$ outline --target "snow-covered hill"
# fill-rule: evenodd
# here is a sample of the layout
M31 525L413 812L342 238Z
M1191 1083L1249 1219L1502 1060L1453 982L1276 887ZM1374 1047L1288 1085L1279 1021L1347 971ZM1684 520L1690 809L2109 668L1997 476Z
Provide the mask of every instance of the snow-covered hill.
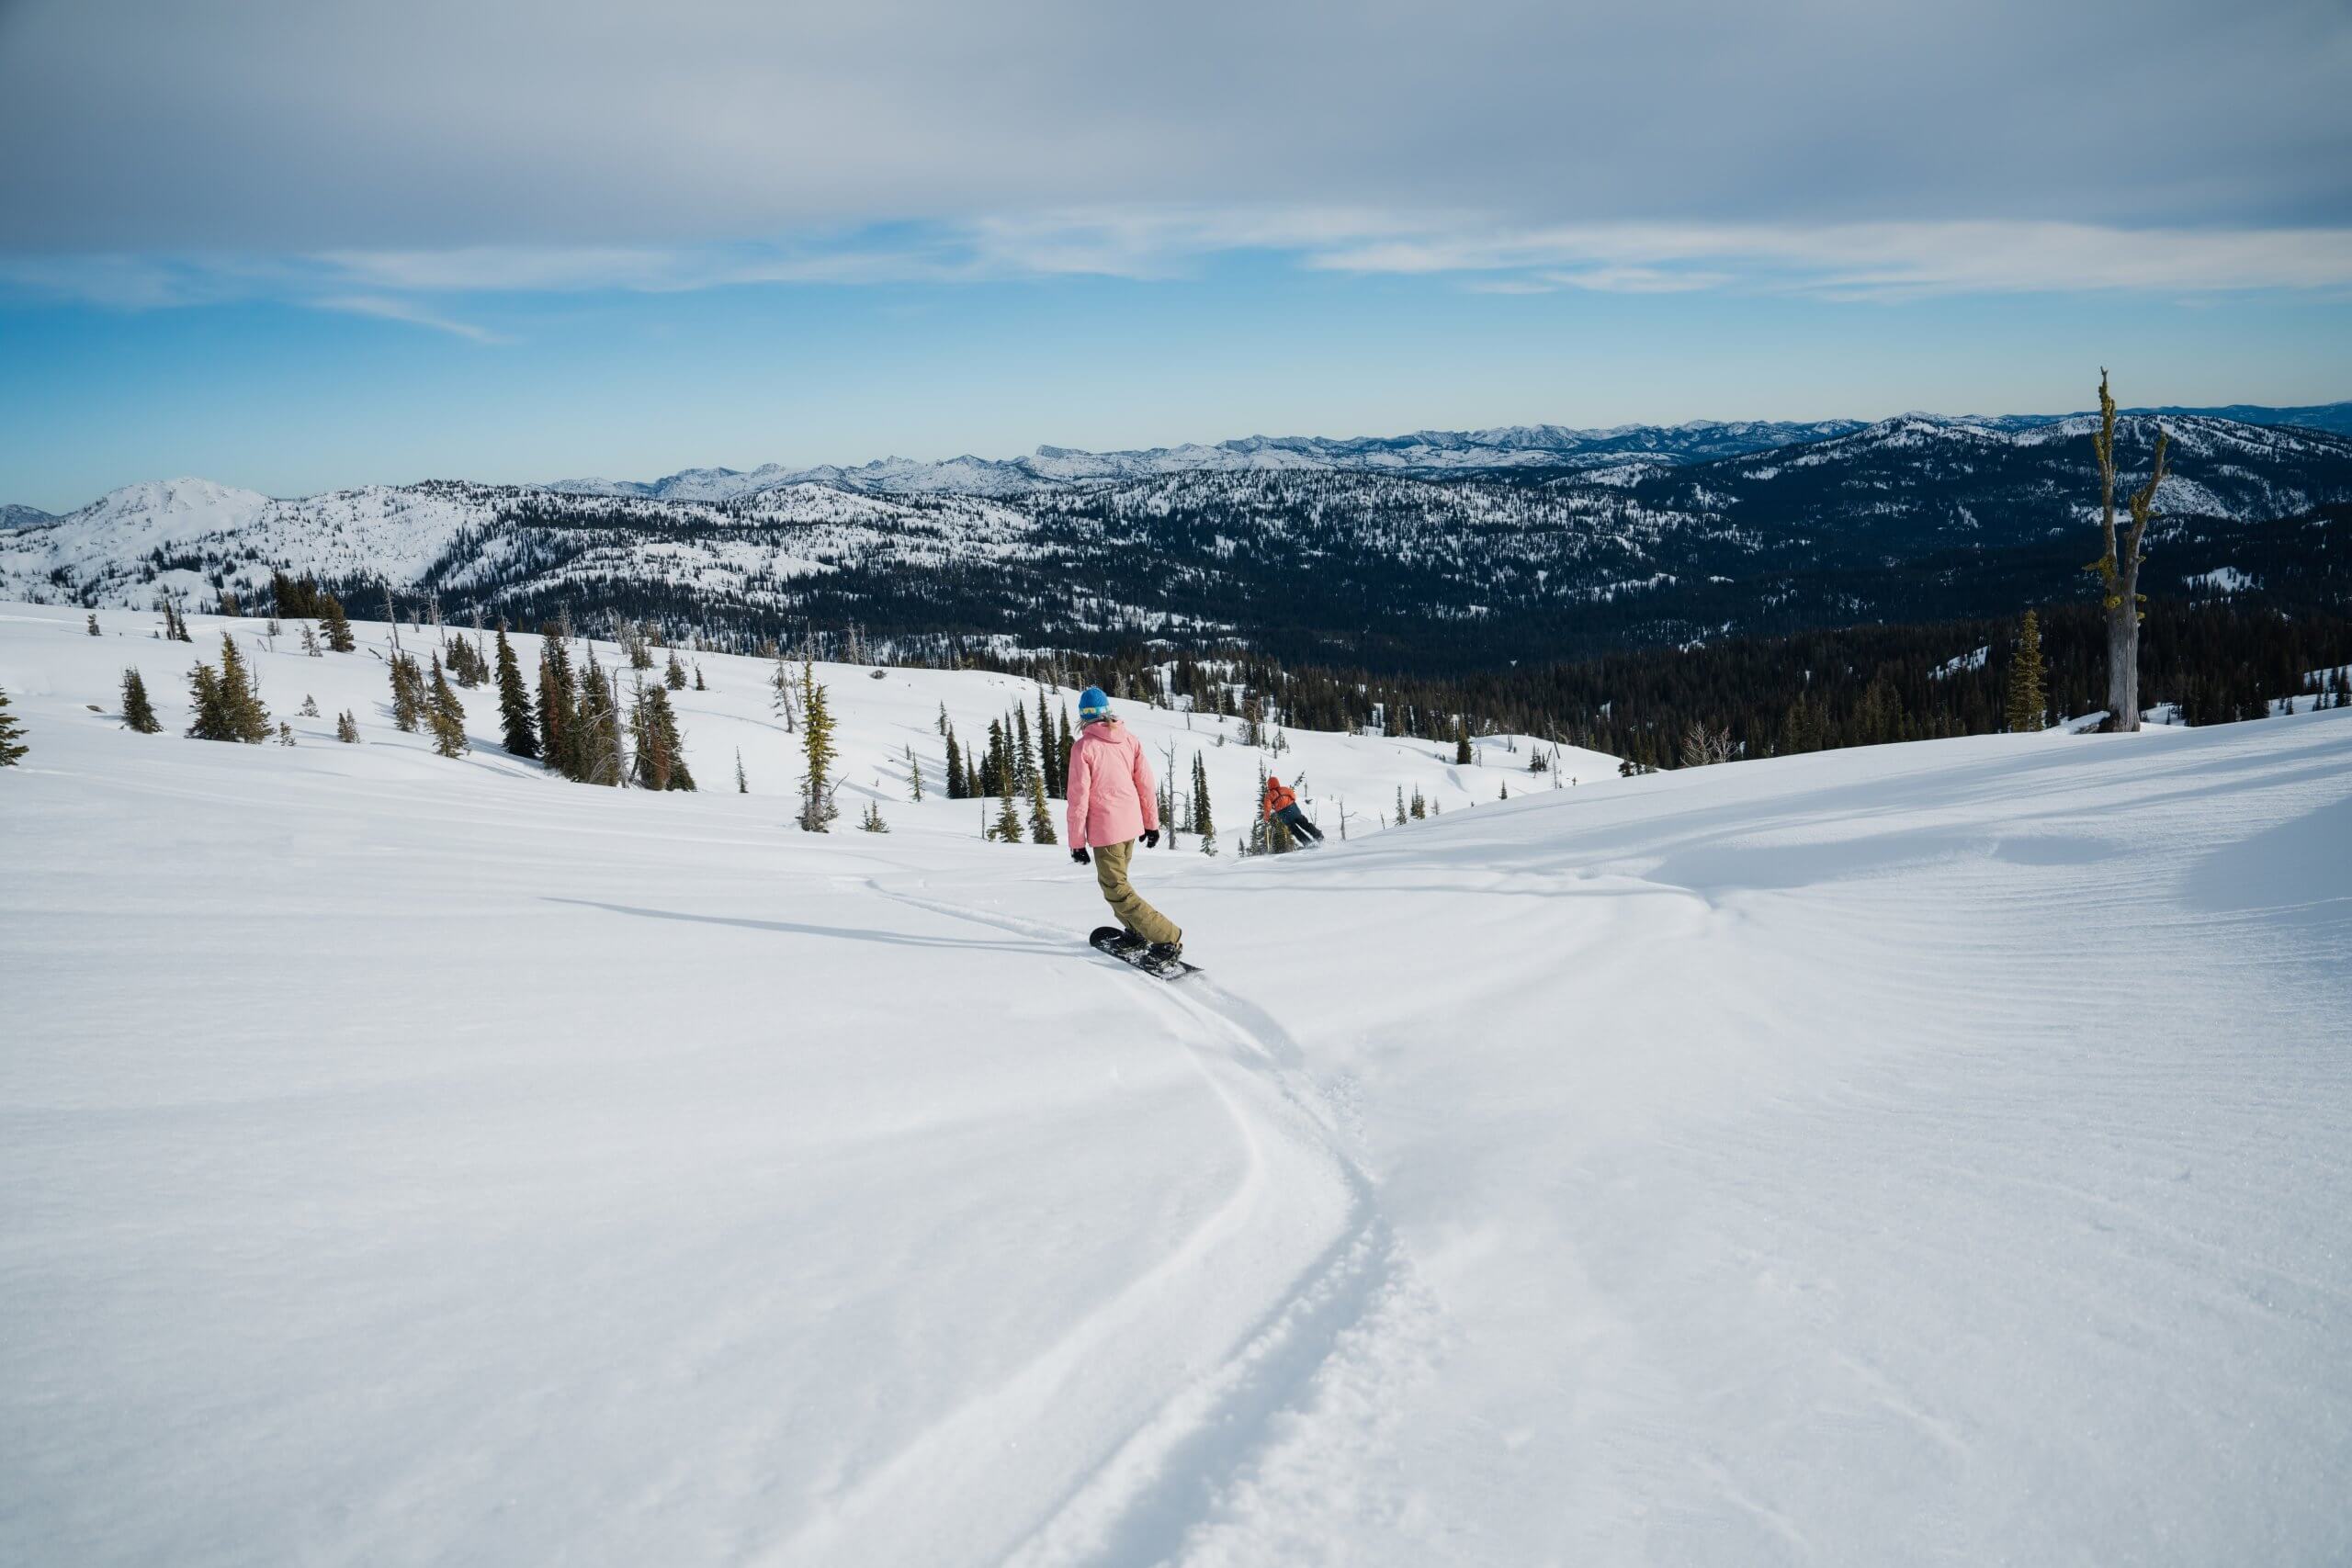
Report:
M106 711L124 663L170 699L194 649L146 639L143 615L0 605L0 676L34 750L0 778L0 1560L50 1562L1496 1563L1577 1562L2338 1562L2352 1554L2341 1479L2352 1467L2352 712L2139 736L1999 736L1798 757L1526 793L1408 744L1293 736L1321 812L1407 776L1445 797L1443 816L1275 861L1146 851L1136 874L1207 973L1165 987L1080 947L1102 906L1060 848L982 843L971 802L913 807L885 763L906 744L935 767L938 702L966 728L1035 691L983 674L829 670L855 761L845 805L879 797L893 831L807 836L784 825L789 744L761 714L761 666L710 656L683 704L699 795L567 786L481 750L445 761L389 728L375 657L256 652L272 708L355 706L368 744L344 747L303 718L292 750L127 734ZM1258 754L1207 744L1221 823ZM1183 720L1129 709L1158 745ZM728 791L738 743L758 795Z

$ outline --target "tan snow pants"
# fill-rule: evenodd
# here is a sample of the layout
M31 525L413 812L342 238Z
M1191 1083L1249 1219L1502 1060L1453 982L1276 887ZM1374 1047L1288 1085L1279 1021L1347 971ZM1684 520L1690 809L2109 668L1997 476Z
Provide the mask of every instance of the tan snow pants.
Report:
M1151 942L1181 946L1183 936L1180 929L1145 901L1134 890L1128 880L1128 871L1135 846L1134 840L1093 848L1091 855L1101 892L1124 926Z

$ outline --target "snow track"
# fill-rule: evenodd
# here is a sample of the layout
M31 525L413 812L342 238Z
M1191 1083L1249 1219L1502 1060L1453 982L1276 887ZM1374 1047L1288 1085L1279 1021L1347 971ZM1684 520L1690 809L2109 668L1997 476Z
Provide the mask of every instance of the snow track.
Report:
M1173 1324L1197 1318L1201 1301L1238 1295L1222 1269L1243 1223L1286 1249L1319 1228L1331 1233L1324 1246L1265 1301L1238 1339L1206 1363L1187 1362L1151 1412L1076 1482L1008 1558L1027 1568L1079 1563L1145 1563L1172 1559L1225 1498L1254 1489L1253 1471L1345 1351L1361 1360L1375 1324L1400 1334L1407 1320L1394 1303L1413 1294L1408 1269L1376 1203L1372 1181L1341 1145L1335 1119L1300 1070L1301 1052L1278 1022L1202 975L1136 987L1139 1009L1178 1023L1174 1038L1222 1103L1253 1155L1250 1183L1125 1295L1172 1309L1168 1322L1096 1320L1088 1331L1120 1359L1132 1378L1137 1348L1126 1336L1182 1336ZM874 890L904 905L1046 941L1070 941L1063 928L887 888L876 882ZM1269 1207L1269 1175L1279 1166L1284 1173L1279 1213ZM1334 1229L1329 1191L1345 1195Z

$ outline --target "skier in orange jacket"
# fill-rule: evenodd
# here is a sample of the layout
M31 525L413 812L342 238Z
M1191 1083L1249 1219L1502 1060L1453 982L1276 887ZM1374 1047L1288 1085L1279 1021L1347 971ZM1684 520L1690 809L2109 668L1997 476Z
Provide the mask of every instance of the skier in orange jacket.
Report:
M1282 784L1278 777L1269 776L1261 805L1261 817L1270 822L1280 821L1303 843L1311 846L1320 844L1325 837L1318 828L1307 818L1297 803L1295 793Z

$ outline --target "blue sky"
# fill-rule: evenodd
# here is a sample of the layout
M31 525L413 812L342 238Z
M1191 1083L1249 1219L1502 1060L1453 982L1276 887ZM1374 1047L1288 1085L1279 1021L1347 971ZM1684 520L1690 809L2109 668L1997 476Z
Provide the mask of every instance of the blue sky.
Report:
M385 17L264 0L222 17L131 0L28 0L0 12L0 499L61 510L124 482L190 472L284 494L379 479L646 478L677 468L1149 445L1261 434L1382 434L1419 427L2076 409L2107 364L2127 402L2315 402L2352 396L2352 22L2339 6L2090 6L2060 20L1999 3L1956 20L1811 3L1774 14L1701 0L1649 7L1206 6L1179 35L1096 6L1008 6L987 15L921 0L836 11L706 0L671 7L416 5ZM2109 66L2087 80L2067 51L2090 46Z

